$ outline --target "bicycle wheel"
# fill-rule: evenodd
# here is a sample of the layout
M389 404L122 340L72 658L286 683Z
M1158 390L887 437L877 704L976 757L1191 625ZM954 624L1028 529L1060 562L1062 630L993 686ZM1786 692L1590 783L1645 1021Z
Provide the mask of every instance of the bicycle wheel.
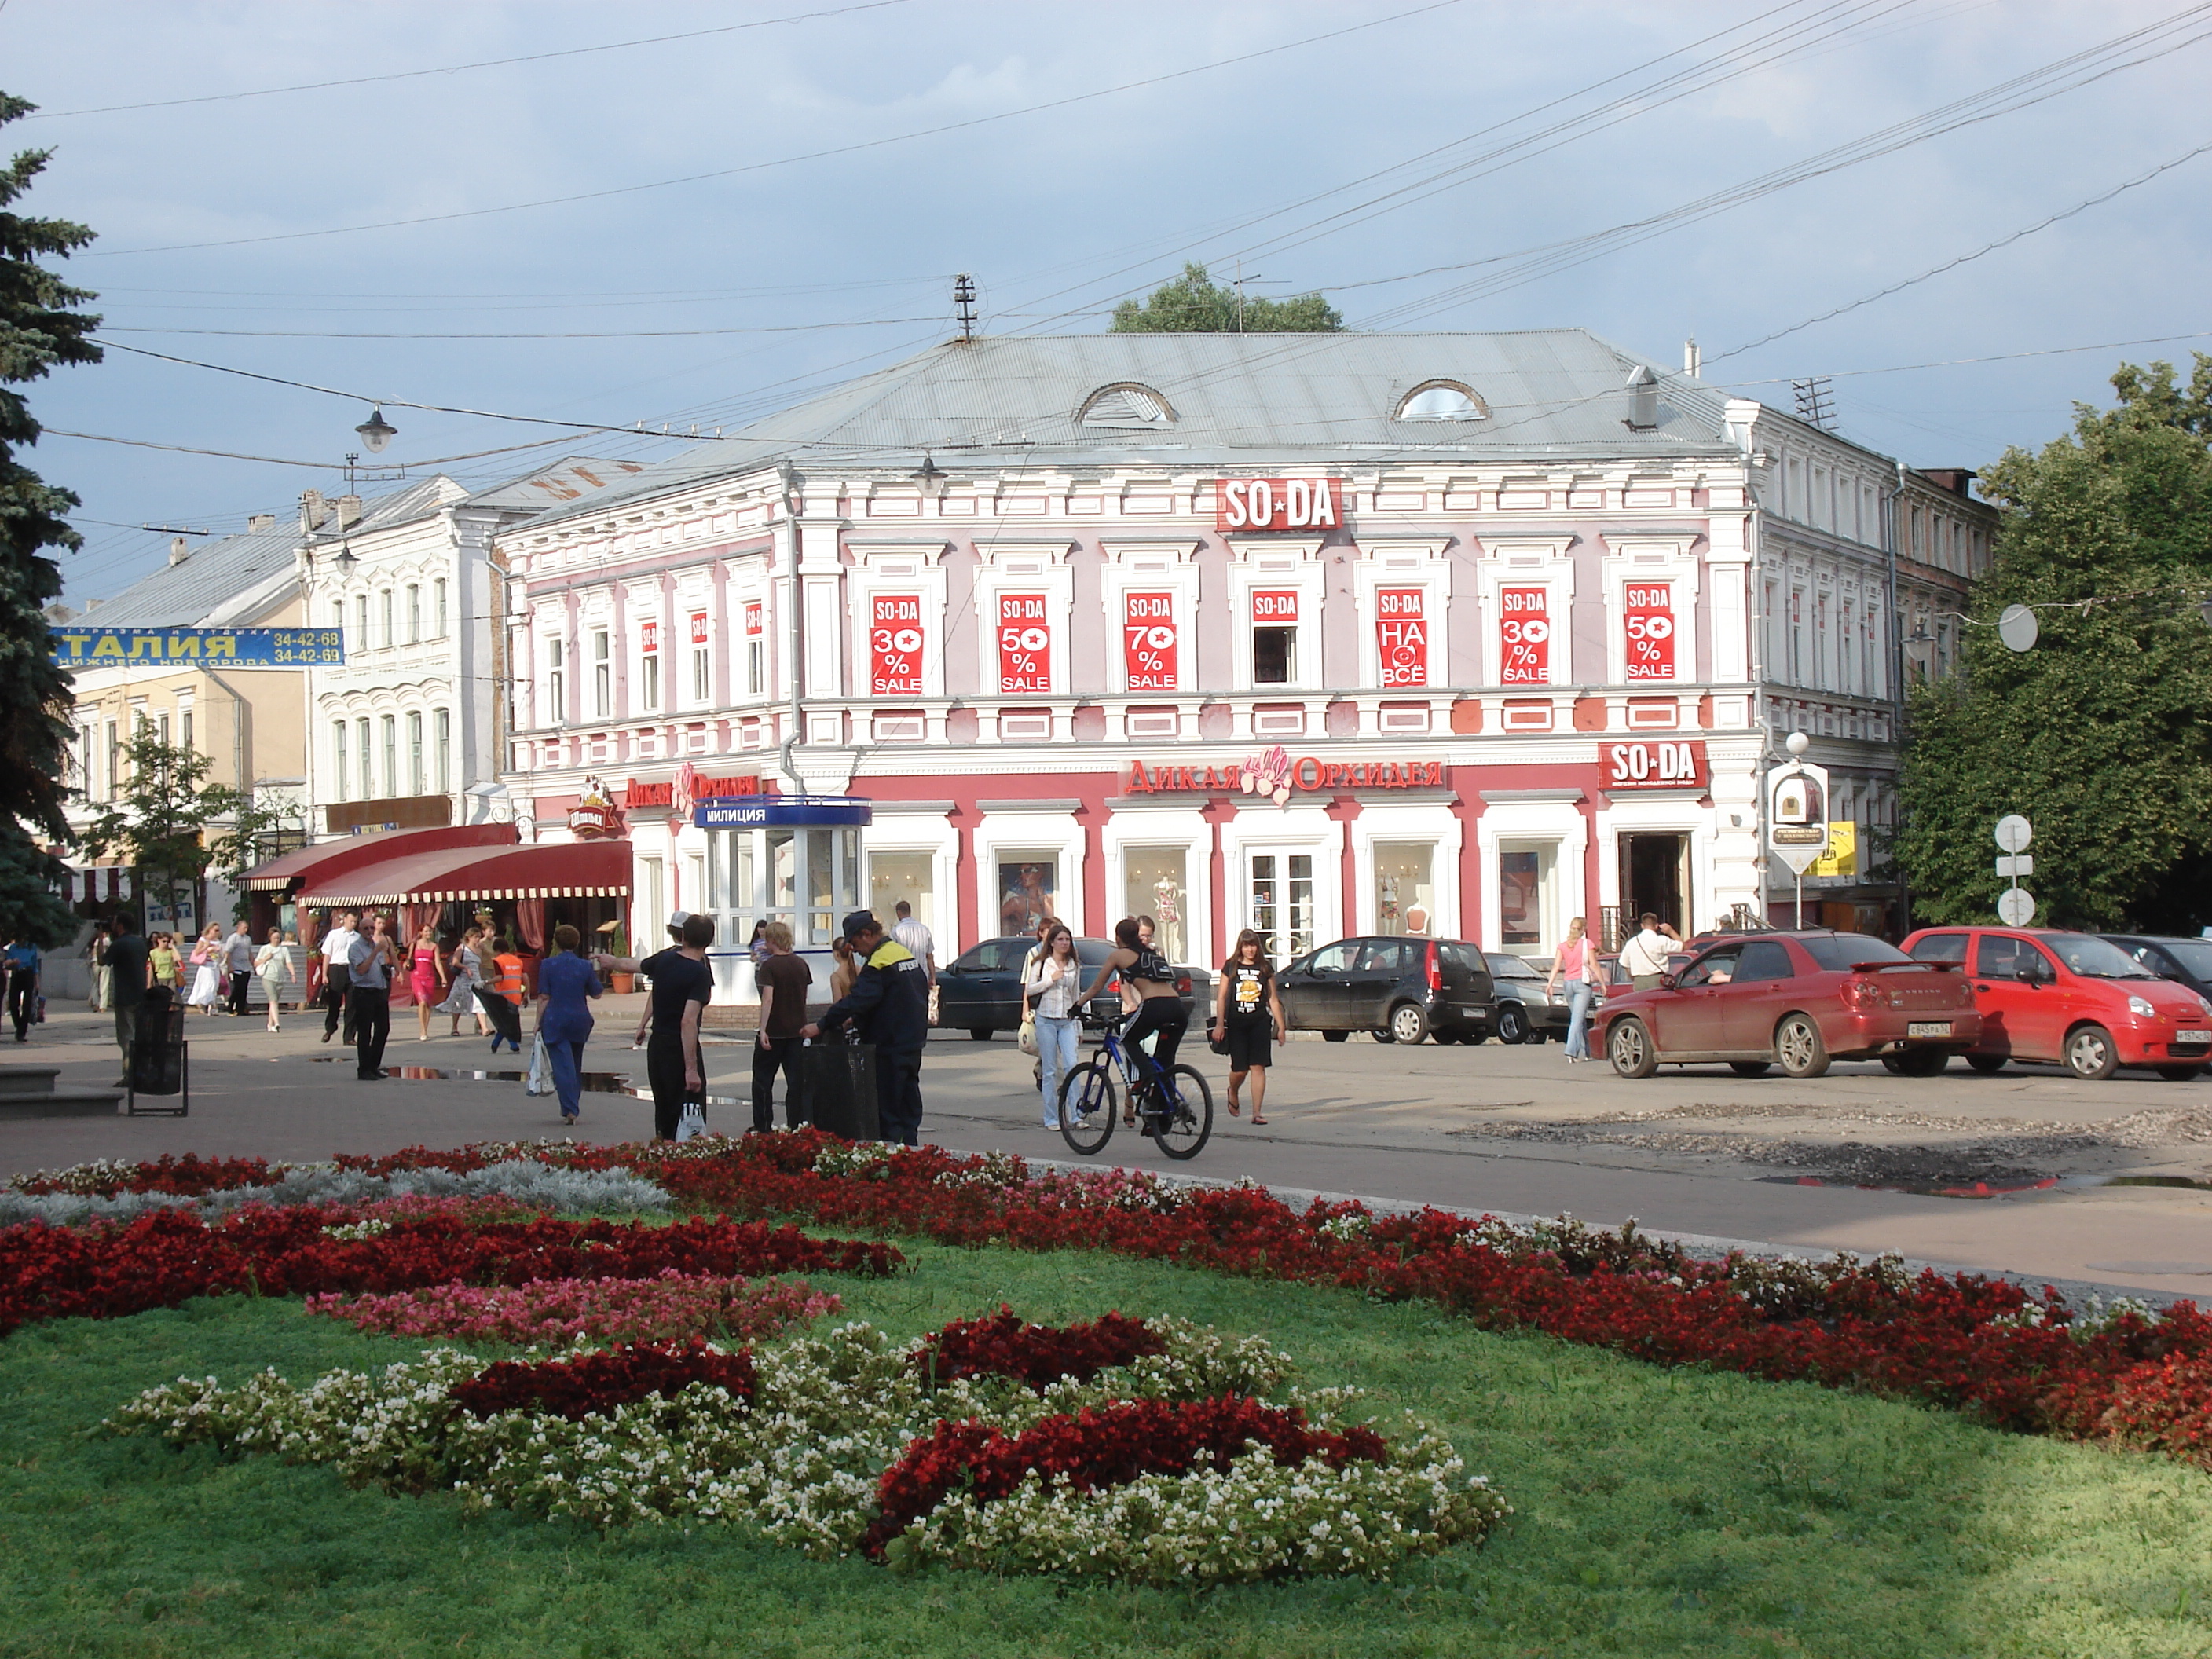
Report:
M1058 1107L1061 1136L1071 1149L1084 1156L1095 1155L1105 1146L1112 1133L1118 1111L1116 1093L1110 1069L1102 1063L1090 1062L1071 1068L1063 1080Z
M1164 1109L1147 1113L1144 1120L1146 1132L1152 1135L1160 1150L1171 1159L1186 1160L1194 1157L1208 1141L1212 1126L1212 1105L1209 1086L1202 1076L1188 1065L1177 1065L1170 1074L1171 1089L1178 1098L1169 1101Z

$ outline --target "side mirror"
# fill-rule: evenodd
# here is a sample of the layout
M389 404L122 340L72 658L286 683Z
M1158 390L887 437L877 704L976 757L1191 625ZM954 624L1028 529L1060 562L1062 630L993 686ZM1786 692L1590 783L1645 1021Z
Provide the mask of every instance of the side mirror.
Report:
M1668 990L1677 989L1677 975L1671 973L1666 973L1660 975L1659 988Z

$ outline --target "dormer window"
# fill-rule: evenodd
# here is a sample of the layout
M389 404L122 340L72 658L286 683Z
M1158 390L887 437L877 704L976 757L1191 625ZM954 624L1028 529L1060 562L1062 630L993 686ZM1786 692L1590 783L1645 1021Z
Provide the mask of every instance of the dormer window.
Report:
M1410 392L1401 402L1393 418L1402 421L1429 422L1468 422L1488 418L1488 410L1480 398L1468 387L1456 381L1439 380L1425 382Z
M1085 427L1163 430L1173 426L1176 416L1165 398L1154 390L1133 383L1122 383L1099 388L1088 398L1078 413L1078 423Z

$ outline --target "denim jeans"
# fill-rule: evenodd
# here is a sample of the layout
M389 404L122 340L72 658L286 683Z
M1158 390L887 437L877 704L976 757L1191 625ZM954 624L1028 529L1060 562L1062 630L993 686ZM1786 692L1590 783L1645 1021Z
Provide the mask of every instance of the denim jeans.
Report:
M1595 987L1587 980L1574 981L1565 987L1570 997L1571 1018L1565 1044L1565 1053L1568 1059L1584 1060L1590 1058L1587 1040L1590 1011L1595 999Z
M1043 1125L1055 1127L1059 1121L1059 1103L1063 1079L1078 1060L1079 1035L1078 1020L1074 1017L1060 1018L1036 1015L1033 1023L1040 1063Z

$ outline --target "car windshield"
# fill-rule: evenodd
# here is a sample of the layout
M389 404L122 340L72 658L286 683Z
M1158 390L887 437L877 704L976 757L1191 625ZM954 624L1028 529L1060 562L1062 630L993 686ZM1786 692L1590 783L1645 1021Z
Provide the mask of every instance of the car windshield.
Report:
M2212 981L2212 941L2173 939L2161 942L2160 948L2177 961L2181 967L2201 981Z
M1884 940L1868 935L1844 934L1802 938L1797 942L1821 969L1832 971L1846 970L1861 963L1909 963L1914 959Z
M2151 979L2159 977L2114 945L2102 939L2085 934L2061 934L2046 937L2042 942L2058 957L2070 972L2081 976L2112 979Z

